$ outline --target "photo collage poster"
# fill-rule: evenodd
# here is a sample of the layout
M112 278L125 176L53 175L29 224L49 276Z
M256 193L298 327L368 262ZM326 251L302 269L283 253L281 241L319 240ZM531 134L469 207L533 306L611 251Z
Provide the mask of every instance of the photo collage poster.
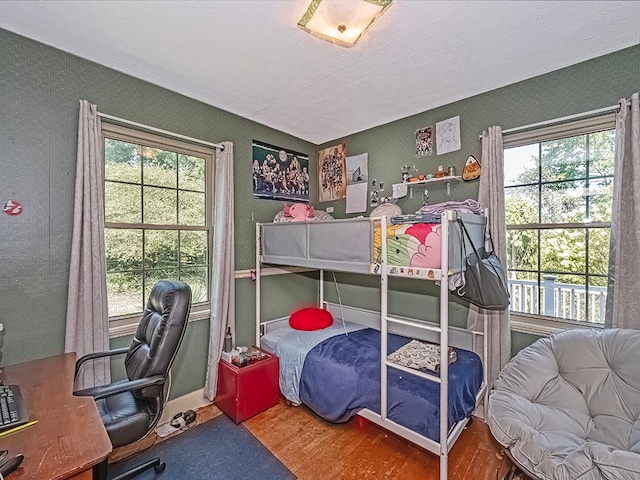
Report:
M319 151L318 165L319 179L319 201L324 202L342 199L346 198L347 185L346 176L346 144L342 143Z
M309 203L309 159L308 155L259 141L252 140L252 150L253 168L252 172L253 198Z

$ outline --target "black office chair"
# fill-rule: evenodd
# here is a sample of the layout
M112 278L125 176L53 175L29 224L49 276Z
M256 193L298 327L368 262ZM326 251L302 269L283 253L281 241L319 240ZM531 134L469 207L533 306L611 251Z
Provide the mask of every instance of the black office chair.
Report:
M94 397L102 419L114 448L130 444L139 440L152 432L161 417L168 393L168 381L169 371L185 333L191 304L191 288L183 282L162 280L154 285L132 343L129 347L85 355L77 361L75 372L76 376L84 363L89 360L126 353L124 363L128 379L107 385L94 387L76 391L75 395ZM121 480L130 479L152 467L159 474L167 467L156 457L111 480ZM107 479L107 459L94 467L93 479Z

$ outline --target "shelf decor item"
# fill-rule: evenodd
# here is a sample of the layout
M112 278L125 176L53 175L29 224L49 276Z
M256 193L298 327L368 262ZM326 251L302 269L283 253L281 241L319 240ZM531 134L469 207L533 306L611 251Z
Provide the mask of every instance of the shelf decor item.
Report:
M481 172L481 168L480 164L474 156L470 155L467 159L465 163L462 175L463 180L468 181L474 180L480 177Z

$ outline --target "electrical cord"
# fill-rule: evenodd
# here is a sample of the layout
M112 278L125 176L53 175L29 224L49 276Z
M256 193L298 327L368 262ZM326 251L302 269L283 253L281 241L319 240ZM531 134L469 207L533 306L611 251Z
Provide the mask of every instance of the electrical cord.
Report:
M348 333L346 327L344 316L343 306L342 304L341 297L338 286L336 278L335 273L333 270L332 273L334 284L336 290L340 308L341 314L341 318L344 331L346 336L348 336Z

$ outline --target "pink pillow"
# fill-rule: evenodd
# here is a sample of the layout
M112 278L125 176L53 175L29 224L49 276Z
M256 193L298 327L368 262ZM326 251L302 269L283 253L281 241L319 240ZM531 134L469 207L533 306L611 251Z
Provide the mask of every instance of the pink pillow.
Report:
M320 308L310 307L303 308L291 314L289 321L291 327L297 330L312 331L327 328L333 324L333 315L328 311Z

